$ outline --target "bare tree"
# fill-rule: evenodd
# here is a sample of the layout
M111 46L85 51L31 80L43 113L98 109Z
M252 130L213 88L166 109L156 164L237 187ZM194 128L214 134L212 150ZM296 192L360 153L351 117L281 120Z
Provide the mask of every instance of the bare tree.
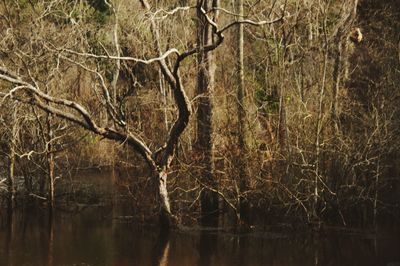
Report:
M98 51L91 45L90 30L86 31L80 16L74 17L72 15L87 12L78 5L66 6L56 3L46 9L38 9L35 14L37 23L31 26L38 31L39 37L24 40L22 32L14 31L10 22L7 38L14 46L8 47L3 41L2 45L8 57L1 58L0 75L3 101L12 99L39 108L50 115L68 121L104 138L125 144L131 148L141 156L149 167L152 178L156 184L159 209L160 223L163 228L169 228L173 220L167 188L167 180L169 169L174 158L179 138L187 127L192 110L180 75L181 63L190 56L199 53L206 56L221 44L224 38L223 33L236 24L264 25L275 21L265 21L255 22L248 20L235 21L219 27L200 1L196 7L197 15L209 31L205 36L212 36L213 42L203 42L195 47L189 47L181 53L177 48L163 49L159 28L156 22L160 13L166 17L192 9L188 7L179 7L172 10L155 9L145 0L138 1L143 9L145 21L150 22L150 30L153 42L151 48L153 56L149 60L123 55L120 51L118 35L119 29L117 9L112 3L107 2L115 15L115 24L111 30L115 52L111 53L100 41L97 45ZM174 96L174 102L177 109L175 120L163 143L157 147L143 138L140 130L126 120L124 113L121 109L122 103L117 91L121 62L133 62L144 65L157 64ZM78 99L68 95L68 90L62 87L68 85L68 70L73 73L79 68L90 75L97 107L108 115L109 120L105 121L97 118L97 111L84 99ZM49 153L49 170L50 194L54 193L52 153L50 148ZM64 30L74 34L77 38L66 38L57 32L58 25L63 25ZM108 62L116 62L111 69L113 75L111 79L107 78L107 71L103 71ZM42 64L48 66L47 76L40 72ZM58 17L51 17L56 13L64 17L62 21L57 21ZM59 90L44 90L50 85ZM32 56L37 60L26 61ZM36 51L33 47L40 47L40 52ZM51 31L42 31L48 26ZM63 82L58 82L59 78L64 78ZM51 139L51 128L48 132ZM24 51L20 53L21 46Z

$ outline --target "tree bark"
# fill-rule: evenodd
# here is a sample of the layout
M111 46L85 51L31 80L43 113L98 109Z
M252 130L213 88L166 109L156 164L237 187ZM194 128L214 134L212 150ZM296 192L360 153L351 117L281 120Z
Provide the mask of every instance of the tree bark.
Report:
M218 187L214 175L213 127L213 103L212 99L214 87L214 81L215 65L211 52L204 51L204 47L213 43L213 34L211 25L207 21L203 14L199 8L203 8L206 12L217 5L217 1L207 0L203 1L197 0L198 9L197 14L198 19L197 24L197 45L199 48L198 59L197 88L197 94L201 96L199 99L197 115L197 135L196 148L199 154L200 174L201 181L209 187L214 188ZM218 194L206 188L201 193L200 202L201 200L201 216L202 214L201 224L209 226L217 226L218 222Z
M167 172L163 170L157 173L158 202L159 206L159 216L160 228L164 231L168 230L171 226L173 221L173 218L170 207L170 203L168 194L167 185Z

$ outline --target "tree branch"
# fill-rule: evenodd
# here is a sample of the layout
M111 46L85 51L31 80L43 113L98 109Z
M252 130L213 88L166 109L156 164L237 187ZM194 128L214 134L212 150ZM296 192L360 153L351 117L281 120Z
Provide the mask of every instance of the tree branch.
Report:
M35 86L24 81L19 77L12 74L4 75L11 72L6 69L1 67L0 68L0 79L7 81L17 86L8 93L0 93L3 97L3 101L7 98L13 98L21 102L30 104L38 107L48 113L50 113L65 119L78 125L94 133L102 136L105 138L122 142L126 142L138 152L145 160L152 169L156 169L156 165L152 157L152 153L146 144L142 141L141 141L137 135L131 132L119 131L109 128L104 128L97 125L87 110L79 104L73 101L53 97L43 92ZM13 94L19 90L26 90L30 95L30 99L26 100L20 97L14 97ZM73 114L50 105L50 103L69 108L79 113L82 118L80 118Z
M184 90L179 74L179 64L176 63L172 74L164 59L163 59L158 62L162 72L170 86L174 94L174 98L178 108L179 113L177 119L174 123L169 133L167 143L163 146L165 147L164 152L162 156L161 163L164 166L168 168L173 158L174 154L179 138L185 129L189 121L189 118L191 114L191 107L190 102ZM159 54L162 54L159 40L160 38L158 30L156 25L153 19L150 19L151 25L151 30L153 35L155 47ZM148 11L152 10L149 4L146 0L140 0L143 7ZM177 53L178 57L177 62L179 59L179 52L175 49Z
M179 54L179 52L176 48L172 48L159 56L154 58L148 59L141 59L132 57L122 56L102 55L98 55L90 53L82 52L78 52L68 49L62 49L57 51L63 51L71 54L88 57L100 59L112 59L117 60L132 61L145 64L150 64L155 62L159 62L165 60L169 55L174 54Z

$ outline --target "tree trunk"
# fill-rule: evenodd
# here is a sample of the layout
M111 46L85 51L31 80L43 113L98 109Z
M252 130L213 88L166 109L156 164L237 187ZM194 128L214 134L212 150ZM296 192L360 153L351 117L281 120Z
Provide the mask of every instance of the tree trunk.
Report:
M244 222L248 223L249 209L248 201L242 194L248 189L247 158L247 153L248 153L246 141L246 116L244 94L244 39L243 24L238 24L237 26L235 51L236 55L236 72L237 92L236 90L237 98L237 113L238 119L237 123L239 155L237 159L238 163L239 183L239 201L240 219ZM236 14L238 14L237 19L238 21L243 15L243 0L236 0Z
M55 202L55 183L54 170L55 166L54 161L54 154L51 152L49 152L47 156L48 156L48 182L49 188L48 186L49 199L48 197L49 204L49 208L53 209Z
M8 197L8 207L11 211L14 208L15 204L16 189L15 174L15 152L17 139L18 129L17 112L18 109L16 103L12 106L14 107L14 111L12 115L11 124L12 122L12 128L10 141L9 146L9 156L8 175L7 179L9 196Z
M328 63L328 50L326 49L322 52L324 53L323 70L320 87L319 97L316 126L315 135L315 174L313 182L314 188L312 207L313 217L319 219L318 206L320 196L319 181L321 174L320 164L321 162L321 143L323 143L322 133L323 127L323 108L325 96L326 84L327 71Z
M55 186L54 181L55 183L54 168L55 170L54 154L52 142L53 138L53 131L51 127L51 122L52 118L51 114L47 114L46 121L47 132L46 141L46 146L47 154L46 152L47 160L47 168L48 174L47 172L48 182L48 199L49 209L52 210L54 206L55 196Z
M15 187L15 172L14 174L15 166L15 157L14 142L13 144L14 138L12 138L10 145L9 163L8 180L8 194L9 192L8 201L8 207L9 209L13 209L15 205L15 192L16 194Z
M169 199L167 187L167 174L164 170L157 173L157 190L158 194L159 214L159 218L160 226L161 230L165 231L169 230L172 224L173 220L172 214L171 212Z
M338 93L339 93L342 70L343 60L342 56L343 54L343 50L346 40L341 39L343 38L342 36L338 36L337 40L338 40L337 54L336 54L333 73L333 81L334 81L332 97L332 119L333 127L337 132L338 128L337 120L338 100Z
M213 43L213 37L212 29L202 13L198 9L197 40L197 44L199 48L198 58L197 90L197 94L200 95L197 114L197 138L196 147L199 154L200 174L201 181L207 186L201 193L201 216L202 214L201 224L209 226L217 226L218 220L218 194L207 188L215 189L218 186L214 176L213 139L213 105L212 98L214 87L214 81L215 65L212 54L204 51L204 46L208 45ZM213 6L217 4L216 1L208 0L202 1L198 0L197 4L201 6L207 13Z

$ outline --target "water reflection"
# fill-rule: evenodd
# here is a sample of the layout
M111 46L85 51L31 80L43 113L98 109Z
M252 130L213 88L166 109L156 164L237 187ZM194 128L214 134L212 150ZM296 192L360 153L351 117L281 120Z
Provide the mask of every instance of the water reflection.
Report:
M160 234L156 228L139 228L132 224L107 217L112 213L112 209L98 208L89 208L78 214L70 214L57 212L52 216L43 211L16 213L12 216L2 215L0 227L0 265L46 265L50 266L61 265L171 265L272 265L276 266L285 265L396 265L400 260L400 236L396 233L368 234L354 231L345 233L329 232L314 234L257 233L253 232L238 235L233 233L210 230L189 230L172 232L168 234Z
M7 214L5 218L5 225L4 229L5 233L4 242L4 257L5 265L11 265L10 256L10 251L12 243L12 229L13 222L12 220L13 216L12 212L10 208L7 208Z
M157 239L153 249L152 261L152 265L155 266L164 266L168 265L168 259L170 247L170 232L162 231L160 231Z
M212 265L213 260L213 258L214 260L217 253L217 243L218 237L217 239L217 234L213 233L209 233L205 231L201 231L200 235L197 248L198 250L198 261L197 265L202 266Z

